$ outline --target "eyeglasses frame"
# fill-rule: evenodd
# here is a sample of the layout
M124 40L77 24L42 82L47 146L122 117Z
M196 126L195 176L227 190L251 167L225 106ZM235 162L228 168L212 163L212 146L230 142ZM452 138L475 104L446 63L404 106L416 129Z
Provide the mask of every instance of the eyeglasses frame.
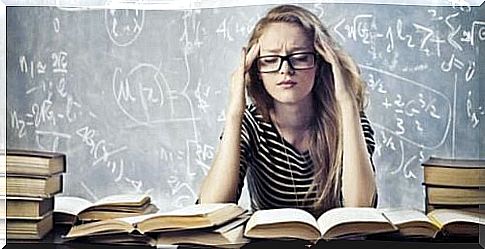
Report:
M259 65L257 66L258 70L258 72L263 73L269 73L276 72L280 71L284 61L287 61L288 64L292 70L305 70L310 69L315 67L316 63L316 53L314 52L297 52L299 53L294 53L282 56L283 55L269 55L261 56L256 58L256 63L258 64L260 59L262 58L273 57L279 57L281 60L279 65L277 69L269 71L260 71L259 69ZM306 68L294 68L289 58L295 55L299 55L301 54L309 54L313 55L313 60L314 62L312 67Z

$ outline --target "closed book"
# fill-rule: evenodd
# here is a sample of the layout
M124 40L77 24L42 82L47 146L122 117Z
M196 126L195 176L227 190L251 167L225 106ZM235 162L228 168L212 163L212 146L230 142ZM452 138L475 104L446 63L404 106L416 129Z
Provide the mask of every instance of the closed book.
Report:
M66 171L66 158L65 154L54 152L44 151L22 150L16 150L9 149L6 153L6 174L31 175L39 175L46 176L60 173Z
M43 238L45 234L52 230L53 226L53 219L52 212L50 212L45 215L36 219L13 219L7 218L6 226L7 232L7 239L39 239Z
M431 157L430 159L422 163L424 174L424 183L430 185L450 186L467 187L474 187L485 186L485 160L471 159L449 159L445 158Z
M53 211L54 205L54 198L40 198L26 197L8 196L6 202L6 214L7 218L22 218L37 217L41 217L48 213Z
M426 193L426 203L430 204L441 205L474 205L485 204L485 189L475 188L467 188L447 187L439 186L425 185Z
M466 211L473 212L477 213L480 212L480 205L475 205L477 204L471 205L455 205L447 204L449 205L444 204L438 205L440 204L431 204L427 203L426 206L426 213L428 213L434 210L439 209L452 209Z
M7 177L0 177L0 186L2 185L6 186L6 194L4 189L0 187L0 195L15 196L48 198L53 196L55 194L62 192L63 184L62 177L62 173L54 175L48 176L36 176L14 175L7 175Z

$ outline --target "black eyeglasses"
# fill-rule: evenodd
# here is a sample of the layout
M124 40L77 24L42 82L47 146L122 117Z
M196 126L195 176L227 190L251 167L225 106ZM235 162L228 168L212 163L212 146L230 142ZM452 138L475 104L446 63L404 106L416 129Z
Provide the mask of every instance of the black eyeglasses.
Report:
M276 72L280 70L284 61L287 61L290 67L294 70L299 70L310 69L315 66L315 56L316 56L314 52L303 52L299 53L290 54L285 56L276 55L272 55L262 56L257 58L257 67L259 72L264 73Z

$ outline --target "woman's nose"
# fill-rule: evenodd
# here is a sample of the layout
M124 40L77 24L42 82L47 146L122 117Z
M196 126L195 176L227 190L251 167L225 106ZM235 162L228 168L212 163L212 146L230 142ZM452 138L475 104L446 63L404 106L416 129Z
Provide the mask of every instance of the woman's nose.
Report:
M294 74L294 70L290 65L288 60L284 60L286 61L283 61L280 69L280 73L283 74L287 73L291 75Z

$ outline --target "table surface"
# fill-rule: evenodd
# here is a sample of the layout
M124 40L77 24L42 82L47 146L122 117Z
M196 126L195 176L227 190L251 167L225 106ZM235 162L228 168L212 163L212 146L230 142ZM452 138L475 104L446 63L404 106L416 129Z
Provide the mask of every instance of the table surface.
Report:
M373 248L383 248L387 249L392 248L415 249L417 248L430 249L477 249L485 247L481 247L477 239L459 240L407 240L395 238L391 238L382 236L370 236L364 240L346 240L320 241L316 244L310 246L307 241L291 240L284 241L280 240L254 240L242 247L245 248L276 248L280 249L285 248L330 248L334 249L341 248L353 248L358 249ZM65 241L61 236L67 233L70 227L61 227L57 226L40 240L7 240L7 244L5 248L54 248L58 249L91 248L134 248L134 246L106 245L100 244L93 244L77 241ZM195 247L189 246L180 246L177 248L200 248L200 246ZM145 249L155 247L143 246L136 246L136 248ZM176 246L166 247L169 248L175 248Z

